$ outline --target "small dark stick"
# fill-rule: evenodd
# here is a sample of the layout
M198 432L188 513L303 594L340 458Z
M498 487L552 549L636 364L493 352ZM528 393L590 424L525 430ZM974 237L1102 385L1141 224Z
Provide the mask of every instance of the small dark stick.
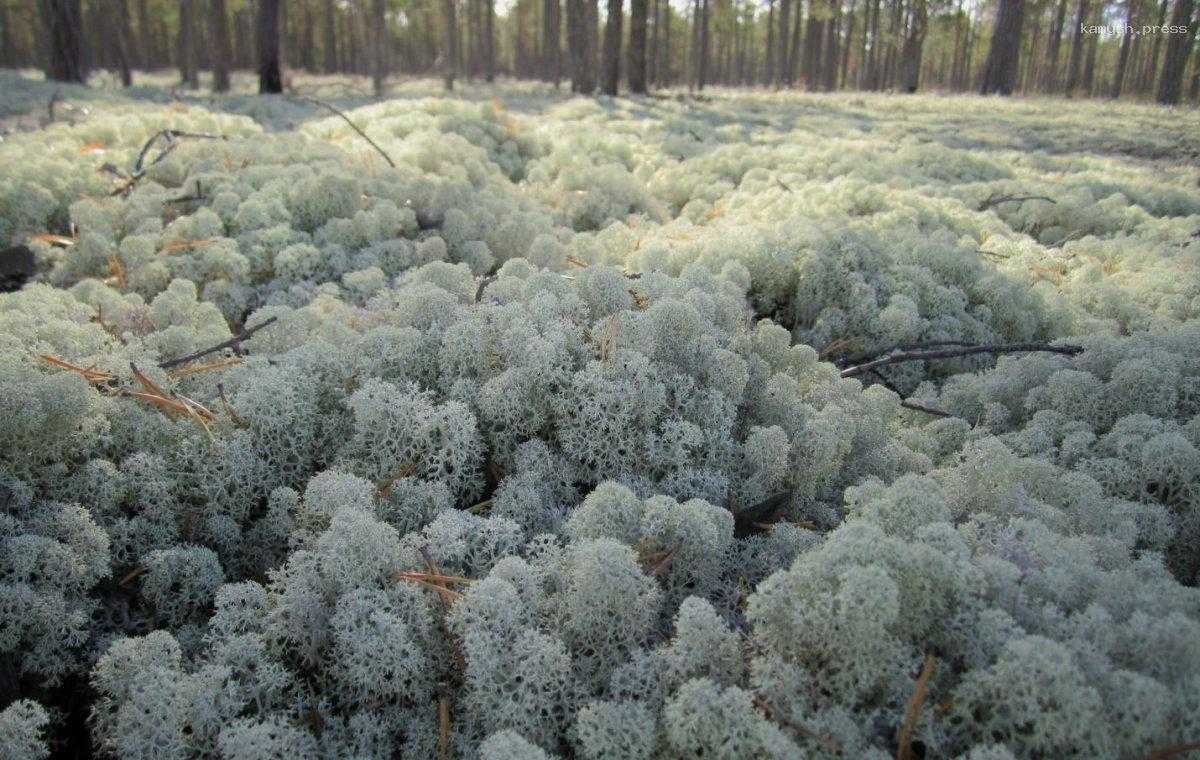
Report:
M1004 203L1013 202L1021 202L1029 200L1041 200L1055 205L1057 201L1049 197L1033 195L1026 196L1004 195L988 197L981 205L978 210L983 211Z
M361 129L343 112L330 104L312 97L301 95L294 95L297 99L323 107L338 116L348 124L354 131L371 145L384 159L390 167L396 168L394 163L388 154Z
M158 365L161 369L168 369L182 365L227 348L232 350L239 356L242 352L241 343L262 329L275 322L278 317L271 317L252 328L244 328L231 338L216 345L185 356L162 362Z
M981 354L997 354L1027 352L1046 352L1072 356L1082 353L1084 347L1073 345L1054 346L1042 343L1014 343L1006 344L979 345L929 350L900 351L853 366L843 369L839 375L843 378L852 378L868 373L880 367L903 362L936 359L946 359Z

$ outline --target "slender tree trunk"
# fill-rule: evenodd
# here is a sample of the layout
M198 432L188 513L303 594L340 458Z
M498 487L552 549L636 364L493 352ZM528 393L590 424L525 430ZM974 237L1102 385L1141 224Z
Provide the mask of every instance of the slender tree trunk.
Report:
M195 0L180 0L179 7L179 20L177 42L177 63L179 70L181 84L188 89L197 89L199 85L196 56L197 45L194 37L195 27Z
M325 0L323 15L323 71L327 74L333 74L338 70L337 55L336 14L334 0Z
M762 84L769 86L774 83L775 79L776 45L775 0L768 0L767 33L765 45L764 67Z
M836 87L839 66L840 16L840 3L833 3L833 17L826 22L825 60L822 70L822 88L826 91L833 91Z
M227 13L225 0L210 0L210 37L213 48L213 92L227 92L230 87L229 64L232 55Z
M1181 27L1187 26L1187 33L1169 35L1156 99L1160 104L1173 105L1179 103L1184 72L1197 25L1192 19L1193 0L1175 0L1171 18L1171 25ZM1196 62L1200 68L1200 56Z
M1067 95L1073 94L1079 83L1080 69L1084 51L1084 35L1082 29L1088 18L1089 10L1088 0L1078 0L1070 55L1068 63L1068 72L1066 84L1064 90Z
M991 94L1012 95L1019 62L1019 48L1023 22L1024 0L1001 0L990 48L985 66L981 90L982 94Z
M651 36L647 53L647 75L649 87L658 86L660 74L659 69L661 28L663 22L662 11L662 0L653 0L650 13L652 21Z
M1133 35L1125 32L1122 37L1116 68L1109 92L1109 97L1114 99L1120 96L1130 53L1130 47ZM1132 28L1136 18L1136 0L1126 0L1126 10L1125 23L1128 28Z
M132 79L130 45L130 21L127 0L115 0L115 32L113 36L114 55L118 68L123 87L132 87ZM1 24L4 19L0 19Z
M1094 91L1097 52L1098 48L1097 44L1099 35L1093 34L1088 36L1086 55L1084 65L1082 88L1086 96L1091 96ZM1094 12L1096 21L1103 20L1104 1L1101 0Z
M646 94L646 70L647 8L648 4L647 0L631 0L630 32L629 49L629 60L627 76L630 92L637 94Z
M1046 63L1042 73L1040 86L1043 91L1052 92L1057 89L1058 79L1058 62L1067 7L1067 0L1059 0L1056 11L1053 24L1050 31L1046 57Z
M776 39L776 62L777 84L788 85L791 79L789 61L789 42L791 31L790 24L792 0L780 0L779 23L779 29Z
M281 93L283 89L280 41L280 0L258 0L257 28L256 30L258 57L259 92L264 94Z
M486 82L493 82L495 78L495 0L484 0L484 11L483 26L484 44L483 48L484 60L484 76Z
M1150 56L1144 67L1138 85L1139 90L1148 91L1153 89L1157 72L1161 49L1161 43L1164 36L1161 32L1155 34ZM1161 0L1156 21L1157 26L1161 28L1165 22L1169 3L1168 0Z
M669 87L674 81L672 68L671 45L672 14L669 2L665 0L662 4L663 36L663 43L661 51L656 51L656 55L661 54L661 62L659 68L661 81Z
M561 76L561 50L560 7L559 0L543 0L542 67L542 76L545 81L552 81L558 88Z
M443 67L443 76L444 88L448 91L453 90L459 54L458 47L458 34L456 16L456 0L443 0L443 9L445 29L445 45Z
M851 0L851 4L848 10L846 21L846 33L842 44L839 83L838 87L844 87L846 83L850 81L848 77L850 54L853 44L857 18L856 13L856 0Z
M914 0L912 15L902 54L902 66L900 87L903 92L910 93L915 93L919 86L923 45L927 29L927 12L925 0Z
M802 0L796 0L795 13L791 31L791 35L786 62L787 66L784 76L786 84L790 87L796 80L797 70L800 66L801 52L800 40L804 19ZM814 0L810 0L809 9L809 25L813 23L813 14L816 6ZM803 52L807 57L807 48Z
M371 12L372 16L371 30L372 87L374 95L377 99L383 95L385 82L387 75L387 65L385 51L386 19L385 0L372 0Z
M603 59L602 68L603 72L602 93L611 96L616 96L619 86L623 8L622 0L607 0L607 13L603 44Z

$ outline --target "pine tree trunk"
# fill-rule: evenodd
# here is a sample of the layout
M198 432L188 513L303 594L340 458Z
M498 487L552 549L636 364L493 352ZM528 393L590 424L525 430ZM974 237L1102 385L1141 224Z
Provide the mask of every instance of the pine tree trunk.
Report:
M1060 53L1063 27L1065 21L1067 0L1059 0L1053 24L1050 31L1047 51L1045 68L1043 69L1040 86L1043 91L1052 92L1057 89L1058 81L1058 61Z
M605 95L616 96L619 85L621 46L623 7L622 0L607 0L607 13L603 43L602 72L603 72L602 91Z
M1020 44L1024 10L1024 0L1000 0L1000 6L984 71L981 94L999 94L1007 96L1012 94L1018 69Z
M197 44L194 37L195 27L195 13L194 0L180 0L179 7L179 24L177 40L177 65L179 70L181 85L188 89L198 89L199 84L196 57Z
M484 45L483 49L484 57L484 76L486 82L494 82L495 75L495 0L484 0L484 17L483 22Z
M457 66L459 54L458 49L458 43L459 39L457 26L455 0L443 0L443 9L445 29L445 45L443 65L443 78L444 88L448 91L452 91L457 72Z
M327 74L333 74L338 70L337 55L336 16L334 0L325 0L323 15L323 71Z
M385 0L372 0L371 46L372 72L372 88L374 96L378 98L383 95L385 82L387 75L387 66L385 52L386 19L385 10Z
M210 0L210 36L213 47L213 92L226 92L230 89L229 63L232 56L226 4L226 0Z
M768 0L767 33L765 49L763 79L762 84L769 86L775 82L776 42L775 4L774 0Z
M57 81L83 83L87 75L84 58L81 9L80 0L41 0L41 10L50 54L46 73L48 77Z
M927 12L925 0L914 0L912 15L902 54L900 87L902 92L915 93L919 88L923 45L927 29Z
M1109 92L1109 97L1114 99L1120 97L1130 54L1130 47L1133 35L1127 32L1122 37L1116 68ZM1127 27L1131 28L1136 20L1136 0L1126 0L1126 10L1125 23Z
M113 36L114 54L123 88L132 86L132 76L130 54L130 21L127 0L115 0L115 32Z
M800 57L801 51L800 42L804 19L802 2L797 0L791 31L791 38L788 46L787 65L785 72L785 82L790 88L796 81L797 70L800 66ZM812 9L816 6L810 1L810 25L812 22Z
M648 4L647 0L631 0L629 59L627 76L630 92L643 95L646 91L646 70L647 8Z
M846 33L842 45L839 84L835 86L835 90L843 86L850 81L848 77L850 54L853 44L857 18L856 13L856 0L852 0L848 12Z
M1085 96L1092 96L1094 86L1097 52L1097 44L1099 35L1093 34L1088 38L1082 85ZM1099 21L1103 19L1103 4L1101 4L1096 11L1096 20Z
M264 94L281 93L283 89L280 42L280 0L258 0L258 9L256 30L258 57L259 92Z
M1171 26L1187 26L1187 33L1171 34L1168 39L1156 100L1161 104L1172 105L1179 103L1184 72L1197 25L1191 18L1193 10L1193 0L1176 0L1171 19ZM1200 66L1200 57L1196 60ZM1193 81L1193 90L1197 87Z
M707 83L710 60L710 47L709 0L702 0L701 4L699 44L699 57L697 73L698 90L702 91Z
M778 23L779 29L776 39L775 65L777 76L776 83L782 85L790 85L791 77L791 69L789 63L789 41L791 33L790 25L792 0L780 0L780 6Z
M1142 91L1148 91L1153 89L1158 68L1158 62L1160 57L1163 34L1159 33L1154 35L1154 40L1151 53L1143 68L1138 84L1138 89ZM1159 6L1159 10L1156 21L1157 26L1161 28L1166 20L1166 13L1169 5L1168 0L1162 0Z
M561 76L561 53L560 7L559 0L543 0L542 69L542 76L547 81L552 81L558 87Z
M1067 95L1073 94L1079 83L1079 78L1084 49L1084 35L1081 29L1086 22L1089 13L1088 0L1079 0L1076 11L1072 44L1068 65L1068 75L1064 90Z

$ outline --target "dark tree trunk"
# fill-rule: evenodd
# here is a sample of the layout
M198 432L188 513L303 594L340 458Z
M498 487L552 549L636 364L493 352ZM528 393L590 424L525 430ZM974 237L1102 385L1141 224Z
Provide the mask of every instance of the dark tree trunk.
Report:
M455 0L443 0L443 9L445 28L445 45L443 67L443 80L445 89L450 92L453 88L456 75L459 54L458 47L458 33L457 26Z
M1019 51L1024 11L1024 0L1000 0L1000 6L984 71L981 94L991 94L1012 95L1019 62Z
M1084 36L1082 29L1088 18L1089 11L1088 0L1079 0L1076 11L1072 45L1068 65L1068 74L1064 92L1069 95L1073 94L1079 83L1079 77L1084 49Z
M603 44L603 62L602 67L603 73L602 92L607 95L616 96L619 85L623 6L622 0L607 0L607 14Z
M188 89L199 89L199 79L197 61L197 42L195 38L196 24L195 19L196 13L195 4L196 0L180 0L179 9L179 24L177 40L177 65L179 69L181 85Z
M1051 92L1056 91L1058 84L1058 61L1060 53L1063 27L1067 8L1067 0L1059 0L1053 24L1050 31L1045 67L1041 80L1041 87L1044 91Z
M658 70L660 38L660 27L662 22L661 11L661 0L653 0L653 4L650 9L652 28L647 55L647 79L650 86L656 85L658 81Z
M775 5L774 0L768 0L767 33L765 48L763 80L764 85L774 84L775 77L776 43Z
M372 78L372 85L374 96L378 98L382 96L387 75L387 65L385 51L386 27L385 0L372 0L371 46Z
M323 31L324 43L323 71L327 74L334 74L338 69L336 22L336 13L334 0L325 0L324 5Z
M840 32L840 3L835 3L833 9L833 17L826 24L826 39L824 44L825 58L821 76L823 90L832 91L836 86L838 72Z
M226 0L210 0L210 36L213 52L213 92L227 92L230 87L229 65L232 55L226 5Z
M1088 38L1082 85L1084 94L1090 96L1093 92L1093 88L1095 77L1095 66L1097 54L1097 39L1100 35L1092 34ZM1101 2L1096 11L1096 20L1099 21L1103 19L1103 2Z
M850 54L853 44L856 27L856 0L851 0L851 4L848 10L846 21L846 31L842 46L841 53L840 74L835 89L845 85L848 80Z
M1116 68L1109 93L1110 98L1118 98L1121 93L1130 54L1130 47L1133 35L1127 32L1122 37ZM1126 0L1126 13L1125 22L1127 27L1132 28L1136 18L1136 0Z
M156 67L158 61L154 35L151 23L148 5L148 0L138 0L137 10L138 24L138 33L140 44L141 64L142 68L148 70Z
M123 87L132 87L132 76L130 56L130 36L128 7L126 0L115 0L115 17L114 22L115 28L113 36L114 55Z
M1156 99L1160 104L1173 105L1180 101L1184 71L1197 26L1192 20L1193 0L1175 0L1171 18L1171 26L1187 27L1187 33L1169 35ZM1191 89L1197 88L1194 81Z
M904 43L901 60L901 78L900 85L901 91L908 93L914 93L919 89L923 46L924 39L927 31L927 12L925 0L914 0L910 25Z
M545 81L552 81L558 87L561 76L561 37L560 4L559 0L543 0L542 64L542 76Z
M700 11L699 19L698 48L697 83L697 90L702 91L707 83L708 77L710 50L709 27L709 0L702 0L699 5Z
M801 34L804 21L803 6L801 2L797 0L795 8L794 20L792 24L790 41L788 45L787 60L787 67L784 73L785 84L790 87L796 80L797 69L800 65L800 55L801 51L800 44ZM813 15L814 3L810 0L809 25L813 23ZM804 52L807 56L807 47Z
M661 52L661 61L659 67L661 81L668 85L673 84L673 78L671 52L671 29L672 25L670 4L665 0L662 4L663 36L663 45L661 50L655 50L656 56Z
M1138 82L1138 89L1144 91L1153 89L1158 68L1158 63L1160 56L1163 34L1159 33L1154 35L1154 40L1151 53L1144 66ZM1168 0L1162 0L1157 14L1156 25L1161 28L1165 21L1169 4Z
M40 6L49 51L47 77L58 81L84 83L87 75L84 54L80 0L41 0Z
M630 91L636 94L644 94L646 90L646 67L647 9L648 4L647 0L631 0L629 60L627 77Z
M483 44L482 48L484 77L486 82L493 82L495 78L495 0L483 0L483 15L482 24Z
M776 84L786 85L790 84L792 77L792 69L789 54L789 41L792 33L791 26L791 18L792 0L780 0L780 6L778 22L779 29L776 38L775 65L777 77Z
M264 94L273 93L281 93L283 89L280 41L280 0L258 0L258 10L256 30L258 57L259 92Z

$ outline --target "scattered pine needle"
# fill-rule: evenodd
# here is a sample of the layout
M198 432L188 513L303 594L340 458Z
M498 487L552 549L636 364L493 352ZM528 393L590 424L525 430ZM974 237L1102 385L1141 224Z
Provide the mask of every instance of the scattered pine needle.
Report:
M122 587L126 587L134 580L147 572L146 566L139 566L121 578L118 582L118 586Z
M390 476L377 484L376 491L376 496L381 499L386 498L390 493L395 483L404 478L412 475L416 470L416 466L411 462L400 467Z
M77 242L74 238L58 234L50 233L42 233L29 237L30 241L43 242L52 245L57 245L63 247L72 247Z
M1161 748L1153 751L1142 759L1145 760L1165 760L1189 753L1196 752L1200 752L1200 742L1192 742Z
M240 364L244 361L239 357L228 357L223 359L205 364L195 365L170 370L168 373L171 377L178 378L226 368Z
M168 243L159 249L159 253L169 254L184 251L192 250L212 244L214 241L211 239L179 239Z
M155 406L169 417L174 418L178 415L182 415L196 422L211 436L211 432L207 423L215 420L215 415L199 403L185 397L168 393L141 372L131 363L130 367L135 378L143 387L143 392L125 391L125 395L133 397Z
M567 263L578 268L586 268L589 266L586 262L573 255L569 255L566 260Z
M935 661L931 654L926 654L922 668L916 682L913 693L907 703L903 720L897 734L897 751L896 760L912 760L913 756L911 744L912 736L924 702L927 695L928 683L934 669Z
M48 364L77 373L90 383L94 385L101 385L113 382L117 379L115 375L95 369L94 365L88 368L81 367L49 355L39 355L38 359Z

